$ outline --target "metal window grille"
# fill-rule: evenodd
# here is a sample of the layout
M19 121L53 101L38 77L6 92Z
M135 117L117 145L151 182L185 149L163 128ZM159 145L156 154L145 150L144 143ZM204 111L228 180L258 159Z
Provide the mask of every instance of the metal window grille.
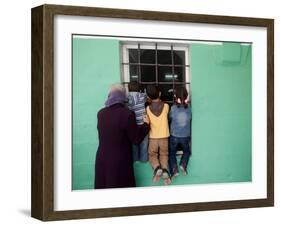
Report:
M123 67L127 65L130 75L131 66L135 66L137 69L137 79L134 79L140 84L144 86L151 84L159 86L160 89L165 86L172 86L172 96L174 95L174 91L177 86L186 86L190 91L190 81L186 81L186 77L185 70L191 66L186 64L186 60L185 57L181 64L175 63L175 53L174 46L170 45L169 49L164 49L170 51L170 60L167 60L171 63L162 63L158 61L160 55L162 54L159 52L164 50L159 50L157 43L154 44L154 48L144 49L141 48L141 43L137 43L136 48L128 49L128 55L130 50L137 50L137 57L134 63L130 61L128 56L128 62L124 62L124 59L122 62ZM145 81L143 74L142 76L142 71L143 67L149 67L155 71L155 79L151 79L154 81ZM164 68L170 66L171 70L170 80L166 81L159 79L159 68ZM142 62L141 57L142 59L142 51L146 51L148 50L154 50L154 63ZM177 81L177 75L175 70L182 69L182 77L181 81ZM123 81L124 85L128 85L132 78L131 79L131 75L129 81ZM173 99L169 100L165 100L165 102L172 103Z

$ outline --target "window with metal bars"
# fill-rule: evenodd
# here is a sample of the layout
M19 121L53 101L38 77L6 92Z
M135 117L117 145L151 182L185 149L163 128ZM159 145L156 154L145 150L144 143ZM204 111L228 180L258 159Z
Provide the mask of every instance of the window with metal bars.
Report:
M182 44L150 43L127 43L123 45L122 69L123 67L123 82L127 88L128 82L137 81L143 88L145 91L146 86L150 84L157 85L161 91L161 99L166 102L171 103L173 102L174 91L177 86L185 86L190 94L190 78L189 74L188 51L188 47Z

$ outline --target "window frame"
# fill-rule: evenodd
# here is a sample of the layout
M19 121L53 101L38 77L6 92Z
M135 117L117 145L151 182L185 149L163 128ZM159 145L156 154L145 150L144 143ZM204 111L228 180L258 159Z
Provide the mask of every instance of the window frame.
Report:
M132 41L123 41L120 43L121 51L120 61L121 67L121 80L128 93L128 84L130 81L130 70L129 65L130 67L129 56L129 49L138 49L140 44L140 49L144 49L155 50L157 47L157 50L169 50L173 49L173 51L185 51L185 59L184 70L185 74L184 77L184 81L176 84L174 83L174 79L170 82L159 82L157 78L155 82L140 82L141 84L145 84L168 85L173 85L173 90L175 87L175 85L184 85L189 93L188 98L188 102L190 102L191 90L191 74L190 70L189 47L189 43L164 42L158 42L157 40L153 41L148 41L150 42L139 40ZM162 64L155 63L154 65L161 66L165 66ZM165 101L171 103L174 101ZM172 63L172 65L178 65Z

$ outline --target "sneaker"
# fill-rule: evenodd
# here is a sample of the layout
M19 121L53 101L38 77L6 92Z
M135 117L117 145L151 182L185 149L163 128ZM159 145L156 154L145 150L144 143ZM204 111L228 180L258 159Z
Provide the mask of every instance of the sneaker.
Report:
M187 175L188 173L186 167L184 167L181 163L180 168L184 175Z
M171 179L172 179L176 178L179 174L178 168L176 168L178 167L174 168L171 175Z

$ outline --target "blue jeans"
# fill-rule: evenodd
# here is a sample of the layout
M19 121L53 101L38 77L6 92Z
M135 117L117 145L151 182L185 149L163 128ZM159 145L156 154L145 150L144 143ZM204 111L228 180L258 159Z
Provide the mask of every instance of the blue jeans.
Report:
M181 145L183 152L180 162L180 166L181 164L186 170L191 153L190 148L190 137L182 137L184 138L178 137L170 136L169 141L169 163L170 173L173 174L178 170L177 163L176 154L178 145Z
M136 161L147 162L148 160L148 134L139 145L133 145L132 150L133 148L133 160Z

